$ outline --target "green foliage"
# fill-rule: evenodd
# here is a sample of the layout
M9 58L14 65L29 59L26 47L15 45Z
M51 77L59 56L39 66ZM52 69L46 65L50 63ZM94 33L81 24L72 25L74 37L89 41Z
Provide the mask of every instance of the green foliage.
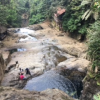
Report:
M79 28L78 32L82 34L86 34L87 32L87 25L83 25Z
M77 27L74 22L74 20L75 19L71 18L67 21L69 22L65 22L64 20L63 25L63 27L66 31L66 29L70 31L70 32L74 32L77 28Z
M7 25L7 21L6 21L8 13L7 12L7 8L5 6L1 5L0 6L0 24L3 25Z
M67 2L66 0L30 0L30 24L33 24L38 23L45 20L46 19L51 19L53 15L53 13L57 10L55 9L59 6L64 6L68 3ZM35 18L37 19L34 19Z
M20 16L18 15L17 10L16 8L13 0L11 0L11 1L6 4L5 2L2 3L4 4L0 4L0 24L3 25L9 26L16 27L20 26L21 20ZM5 3L6 5L5 7Z
M90 78L95 78L96 74L95 76L95 73L93 73L89 72L88 74Z
M94 100L100 100L100 94L95 95L93 96Z
M35 16L34 14L30 20L30 24L34 24L44 21L45 17L43 15L39 14L38 14Z
M100 86L100 82L97 81L97 85Z
M77 91L71 92L70 94L67 90L66 93L72 97L76 94L77 94Z
M0 13L0 23L4 24L5 26L5 24L9 26L16 27L20 25L21 23L21 18L22 14L27 13L29 16L30 14L29 19L30 24L34 24L44 21L46 19L51 19L53 14L56 10L57 7L60 6L66 6L67 2L66 0L0 0L1 4L0 7L1 5L0 11L4 13ZM3 15L4 17L4 18L2 17Z
M84 20L88 20L91 16L94 20L97 20L99 18L100 4L100 0L83 0L81 4L82 6L86 6L85 12L82 16L83 21Z
M72 1L66 9L67 9L67 11L64 16L63 19L63 29L66 31L68 31L72 33L86 34L87 33L87 29L86 29L89 25L89 23L85 21L83 21L81 17L82 17L82 16L85 11L83 8L83 7L80 6L81 3L80 0L76 1L78 2L74 1Z
M18 15L15 9L10 9L8 10L7 21L8 24L12 25L13 27L17 27L18 26L18 22L21 23L18 21L18 17L17 18ZM17 22L18 21L18 22Z
M27 12L28 13L29 13L30 5L28 0L17 0L16 3L16 5L18 12L20 15Z
M92 62L92 69L95 70L96 66L99 70L100 68L100 22L98 21L97 20L94 24L93 23L91 27L90 25L90 28L88 30L89 35L88 36L88 54L91 58Z

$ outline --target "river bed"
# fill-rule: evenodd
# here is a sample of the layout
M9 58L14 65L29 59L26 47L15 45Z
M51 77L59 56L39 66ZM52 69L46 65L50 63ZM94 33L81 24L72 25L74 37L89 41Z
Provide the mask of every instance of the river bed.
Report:
M62 47L58 39L60 38L56 36L56 32L53 36L53 33L50 28L48 32L49 33L42 32L44 31L39 31L38 33L33 30L31 30L27 28L22 28L18 30L18 32L12 34L18 35L17 40L12 46L10 43L6 49L4 48L5 51L9 51L11 55L11 60L8 64L6 70L8 71L5 75L2 82L2 86L13 86L18 88L19 86L18 87L19 82L17 81L15 81L17 74L18 76L19 70L20 69L15 69L15 67L11 68L8 70L17 60L19 64L19 68L21 68L25 71L26 68L29 68L31 72L33 78L30 78L30 76L26 76L24 72L24 76L28 78L28 81L24 84L24 88L22 89L28 89L29 91L33 91L33 90L37 91L41 91L45 90L49 88L51 89L56 88L61 90L73 97L77 98L77 90L75 84L72 83L68 78L61 75L60 75L59 71L62 71L60 70L64 69L66 70L67 68L71 70L72 69L75 67L76 69L81 71L83 72L85 71L81 68L84 64L83 63L84 59L82 58L80 59L75 56L68 54ZM8 41L9 40L5 40L5 45L9 44L9 43L11 39ZM62 41L63 39L65 44L66 43L64 39L61 38ZM87 66L88 62L84 65ZM12 39L13 41L15 40L13 39ZM57 70L59 70L58 73ZM35 76L36 74L37 76ZM83 62L80 62L81 61ZM38 75L37 74L38 72Z

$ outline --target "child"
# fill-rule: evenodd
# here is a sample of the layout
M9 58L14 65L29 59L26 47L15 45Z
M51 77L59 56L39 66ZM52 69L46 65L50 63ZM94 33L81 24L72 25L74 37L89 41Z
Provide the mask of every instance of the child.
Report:
M19 65L17 60L16 63L16 69L19 68Z
M25 70L26 72L26 76L27 74L31 75L30 71L27 67Z
M20 78L20 80L25 80L26 79L23 74L24 73L21 73Z

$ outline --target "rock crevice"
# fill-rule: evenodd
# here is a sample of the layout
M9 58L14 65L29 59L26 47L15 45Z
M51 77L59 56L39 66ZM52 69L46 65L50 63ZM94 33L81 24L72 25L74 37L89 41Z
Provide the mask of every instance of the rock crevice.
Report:
M0 55L0 84L4 75L4 73L5 65L4 60L1 54Z

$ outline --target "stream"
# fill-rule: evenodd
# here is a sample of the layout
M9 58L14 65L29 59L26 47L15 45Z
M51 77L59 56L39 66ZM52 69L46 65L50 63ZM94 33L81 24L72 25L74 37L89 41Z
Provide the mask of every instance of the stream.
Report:
M64 92L69 94L69 95L74 97L77 98L76 91L76 90L73 83L68 79L61 75L60 75L54 71L48 71L46 72L42 75L38 77L32 79L28 81L24 89L27 89L31 91L33 90L38 91L42 91L48 89L48 88L51 89L57 88L58 89L64 91Z
M11 61L16 61L17 58L21 68L22 66L24 70L26 66L27 67L28 67L33 75L39 72L42 72L42 74L38 76L32 78L27 81L23 89L26 89L30 91L36 90L34 91L42 91L48 89L52 89L56 88L63 91L71 96L75 98L78 98L77 91L75 84L70 81L72 80L70 80L62 74L62 76L57 69L60 69L61 72L61 69L59 66L59 64L64 62L69 63L67 62L72 61L76 59L77 58L68 54L62 50L61 51L61 47L58 43L58 41L50 38L44 37L39 37L39 39L36 38L36 34L37 35L34 30L32 30L25 28L20 28L20 30L13 34L23 35L21 36L27 36L23 38L24 37L19 38L17 43L19 46L6 49L11 53L13 59ZM15 73L16 76L17 71L13 69L14 70L10 69L9 72L5 77L2 83L2 85L6 86L7 84L8 83L5 83L5 79L7 82L7 78L6 77L10 76L10 78L12 77L12 73ZM7 65L7 67L11 66L11 62ZM14 83L16 87L17 87L16 83ZM32 35L32 36L30 35L31 33ZM83 79L82 77L81 80ZM78 91L79 92L82 90Z
M54 71L50 70L53 68L57 68L55 67L59 64L58 63L62 62L67 59L64 55L63 57L63 53L57 46L53 45L58 43L55 43L57 42L47 39L43 41L42 44L42 45L46 46L45 47L42 51L44 55L43 61L45 62L45 67L44 74L41 75L37 77L33 78L27 82L24 88L25 89L32 91L33 90L37 91L41 91L45 90L49 88L51 89L56 88L61 90L76 98L77 98L76 90L74 84L68 79ZM40 41L36 39L35 38L28 35L28 34L32 32L32 30L30 30L23 28L24 29L19 29L21 30L17 33L21 33L28 36L27 38L23 39L22 38L18 41L20 42L25 41Z

